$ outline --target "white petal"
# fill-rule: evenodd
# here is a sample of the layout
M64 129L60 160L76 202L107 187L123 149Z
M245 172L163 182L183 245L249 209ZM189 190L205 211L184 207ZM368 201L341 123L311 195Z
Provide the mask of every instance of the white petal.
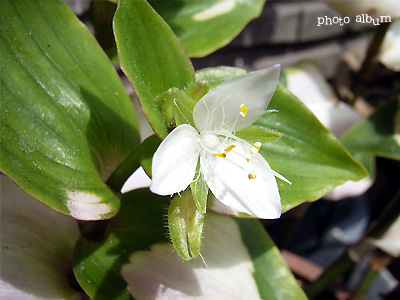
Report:
M179 126L171 132L161 144L154 155L152 165L152 181L149 189L154 193L161 195L171 195L186 189L193 179L194 177L200 150L199 135L195 129L189 125L185 124Z
M280 197L274 173L270 166L260 154L250 154L252 146L243 141L235 142L236 147L227 153L225 157L216 157L208 151L202 151L200 159L201 165L201 170L210 189L218 200L224 204L234 209L251 215L259 218L270 219L279 218L281 211ZM248 174L253 174L257 177L251 180ZM248 163L244 155L250 155L250 159Z
M356 182L351 180L348 181L343 184L338 186L329 193L323 197L328 200L335 201L343 199L348 197L352 197L360 195L367 191L372 185L373 184L373 180L369 177L363 179Z
M133 190L146 187L149 187L151 183L151 180L145 172L142 167L139 167L127 180L124 184L121 189L121 193L126 193Z
M135 299L169 299L173 300L182 299L195 299L199 300L218 299L225 299L234 300L247 299L251 300L260 299L257 286L253 276L254 267L246 247L243 243L238 225L230 218L221 215L207 214L202 251L202 255L207 266L203 262L200 257L184 263L174 252L170 244L154 244L149 251L139 251L130 256L130 263L122 267L122 275L129 285L128 289Z
M5 175L0 175L1 187L1 263L0 286L0 299L20 300L61 299L75 300L82 299L82 295L70 287L67 276L68 272L72 270L72 255L74 246L79 237L79 231L76 221L54 211L37 200L28 195Z
M335 103L335 96L330 87L314 62L310 61L305 61L283 70L286 76L288 89L294 94L308 107L324 126L328 128L336 137L340 137L342 133L361 120L362 117L352 108L348 105L346 103L340 102Z
M398 218L381 239L377 240L373 240L374 244L379 248L387 253L388 253L394 257L400 257L400 217L398 217Z
M392 18L396 18L400 17L400 6L398 0L323 0L335 9L342 13L352 17L356 17L361 14L367 14L374 19L378 18L380 20L381 16L391 16Z
M237 131L247 127L260 118L265 111L276 88L278 81L280 69L280 64L269 68L245 74L223 83L212 90L203 97L196 105L193 111L193 116L196 127L200 132L205 131ZM245 117L240 116L242 103L247 107L247 113Z
M394 71L400 72L400 20L396 20L398 21L392 23L386 35L381 48L380 61L388 68ZM400 3L399 6L400 8Z

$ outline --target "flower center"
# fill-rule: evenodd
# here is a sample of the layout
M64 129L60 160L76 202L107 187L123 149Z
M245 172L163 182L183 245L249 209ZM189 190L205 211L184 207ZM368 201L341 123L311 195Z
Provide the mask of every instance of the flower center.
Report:
M201 134L201 140L204 146L210 149L214 149L219 143L219 139L216 135L209 133L203 133L205 134Z

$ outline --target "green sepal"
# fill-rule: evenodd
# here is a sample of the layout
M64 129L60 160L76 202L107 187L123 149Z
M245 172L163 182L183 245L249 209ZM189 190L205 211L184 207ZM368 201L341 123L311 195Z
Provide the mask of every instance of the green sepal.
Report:
M265 144L280 138L281 134L275 131L269 130L252 125L249 126L239 131L237 131L235 135L240 138L245 140L251 144L258 142L262 143L260 144Z
M199 81L201 82L196 82L192 84L185 88L183 92L197 103L205 94L207 94L210 89L207 81Z
M195 180L190 184L190 186L192 193L193 199L196 205L198 210L202 213L206 213L208 191L209 189L201 172L200 171L200 163L198 163L195 176Z
M183 191L180 197L179 195L174 197L169 207L168 214L168 222L170 238L173 245L178 254L185 260L190 260L198 256L200 252L204 226L204 214L198 210L190 190Z
M196 103L193 99L186 95L184 93L177 89L173 89L173 104L175 121L177 126L178 126L182 124L188 124L194 127L195 127L194 121L193 118L193 110L196 104Z

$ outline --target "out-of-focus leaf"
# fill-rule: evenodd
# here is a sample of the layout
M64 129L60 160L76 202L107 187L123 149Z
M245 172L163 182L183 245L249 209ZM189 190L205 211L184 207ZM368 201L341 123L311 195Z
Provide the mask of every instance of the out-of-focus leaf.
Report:
M139 145L138 128L134 110L119 78L106 56L88 30L76 17L63 2L46 0L31 1L25 0L17 1L5 0L0 2L0 54L1 70L0 74L1 106L1 169L17 182L23 189L55 210L79 219L91 220L108 218L116 214L119 207L119 200L104 182L115 168Z
M183 295L188 298L197 296L201 299L210 299L210 292L218 299L243 299L243 295L247 299L305 299L303 292L290 272L273 243L259 223L253 220L240 220L220 215L208 214L205 220L205 231L201 253L208 268L199 257L188 262L184 262L173 251L173 247L168 241L164 221L165 212L169 202L167 197L162 197L152 194L147 189L133 191L123 195L120 213L110 222L108 238L97 242L80 239L74 251L74 271L80 284L93 300L112 299L132 299L129 290L138 300L146 292L153 298L156 294L160 297Z
M0 175L1 185L1 258L0 291L0 299L20 300L31 299L37 300L48 299L60 299L77 300L82 299L82 294L71 288L70 284L73 277L72 268L72 254L74 245L78 238L79 234L77 223L74 219L59 214L34 199L27 194L8 178L4 175Z
M204 0L200 1L186 0L171 1L157 0L148 1L165 20L180 40L189 56L194 57L203 57L228 44L245 26L251 20L258 17L261 13L265 0L248 0L244 1L238 0Z
M375 111L370 117L356 125L346 132L343 135L341 140L344 146L351 151L372 155L386 157L396 159L400 159L400 98L389 101Z
M299 100L279 83L277 89L267 109L276 111L264 115L252 125L262 128L271 129L282 134L281 138L263 145L260 152L268 162L273 169L292 182L292 186L277 178L282 204L283 212L306 201L317 200L338 185L348 180L360 180L367 175L365 169L356 161L350 155L336 139ZM239 70L232 68L201 70L198 77L202 80L209 80L216 83L209 86L217 86L221 81L229 79L240 74ZM211 201L209 208L219 212L237 215L237 213L229 210L216 201Z
M143 110L153 129L159 136L164 137L168 134L167 125L158 106L157 98L170 89L174 87L182 90L194 81L194 72L190 62L177 38L168 26L163 20L145 0L119 0L118 6L114 19L114 33L117 45L121 67L129 79L141 104Z

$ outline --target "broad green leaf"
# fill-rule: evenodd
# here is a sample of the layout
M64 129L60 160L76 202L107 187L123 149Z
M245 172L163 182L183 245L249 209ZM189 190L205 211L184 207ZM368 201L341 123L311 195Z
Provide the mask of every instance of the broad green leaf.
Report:
M204 219L204 213L200 212L196 205L190 190L186 190L180 195L174 197L169 207L168 214L168 219L169 235L173 245L178 254L185 260L190 260L198 256L200 252L201 244L203 235Z
M203 57L228 44L245 26L251 20L258 17L261 13L265 0L248 0L244 1L236 0L205 0L201 1L185 0L171 1L155 0L148 1L165 20L181 41L188 55L192 57Z
M277 178L282 204L282 211L284 212L306 201L317 200L335 187L349 180L357 181L367 176L365 169L357 162L349 154L336 139L298 99L279 83L277 89L267 109L278 111L271 113L265 114L252 125L282 134L281 138L263 145L260 152L274 170L292 182L292 186L288 184ZM244 70L233 68L212 68L199 71L196 75L197 80L207 80L212 88L225 81L244 73ZM216 211L237 215L237 212L227 211L226 207L215 207L216 201L212 201L210 208Z
M234 78L235 77L246 74L248 72L243 69L232 67L218 67L214 68L208 68L202 69L196 72L196 82L202 82L204 81L208 83L210 89L214 88L224 82Z
M29 299L39 300L46 299L63 299L74 300L83 299L83 294L69 286L73 277L72 268L72 254L74 246L79 236L78 226L74 219L61 215L31 197L22 190L11 180L4 175L0 175L1 185L1 266L0 289L0 299L24 300Z
M219 290L216 299L222 299L228 294L236 291L236 297L241 300L244 296L248 299L305 299L304 295L272 242L260 224L253 220L241 220L209 213L205 220L205 231L201 253L208 268L204 264L200 257L184 263L174 251L168 240L164 225L165 209L168 205L169 197L162 197L152 194L147 189L133 191L123 195L120 213L109 223L109 235L105 240L96 242L80 239L74 251L74 271L80 284L93 300L112 299L133 299L128 290L134 291L135 287L128 285L124 278L132 284L140 285L144 284L148 287L161 287L151 291L159 293L160 298L175 287L176 276L179 276L177 292L182 290L188 298L194 295L207 295L207 291ZM243 288L246 292L241 294L237 287ZM139 294L137 299L141 299Z
M194 81L194 72L192 66L181 45L169 27L164 21L145 0L138 0L134 1L126 0L119 0L113 23L115 37L122 69L129 79L141 104L143 111L147 117L153 129L159 136L164 137L168 134L167 125L157 104L157 98L170 89L174 87L182 90L187 86Z
M115 168L139 145L138 126L132 105L116 72L92 35L63 2L46 0L31 1L25 0L17 1L6 0L0 1L1 121L1 169L20 185L23 189L55 210L79 219L91 220L108 218L116 214L119 207L119 200L104 182Z
M353 127L345 133L343 135L341 140L343 144L349 151L358 152L370 155L379 156L396 159L400 159L400 98L389 101L379 108L368 118Z

